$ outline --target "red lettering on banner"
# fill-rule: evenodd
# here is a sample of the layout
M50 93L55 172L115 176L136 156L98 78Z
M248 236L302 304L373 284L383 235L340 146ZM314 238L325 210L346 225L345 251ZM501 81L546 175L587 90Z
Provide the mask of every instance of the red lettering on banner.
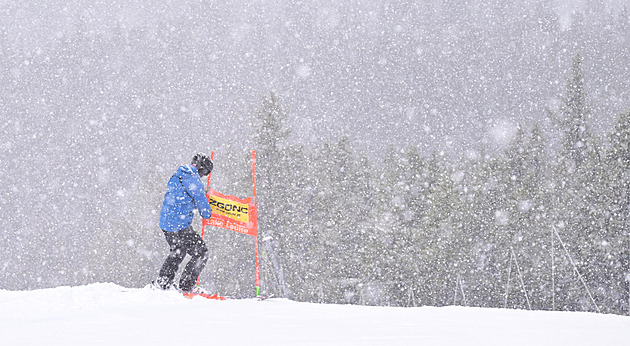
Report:
M208 220L204 220L204 223L209 226L218 227L226 229L240 233L255 236L257 231L249 225L241 225L236 223L229 220L214 218L214 217Z

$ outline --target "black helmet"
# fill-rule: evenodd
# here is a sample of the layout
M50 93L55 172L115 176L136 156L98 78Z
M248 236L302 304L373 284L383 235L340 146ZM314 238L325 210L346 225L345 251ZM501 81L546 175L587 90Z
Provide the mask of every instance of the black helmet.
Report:
M203 153L197 153L193 158L191 164L197 167L200 176L202 177L207 175L212 171L213 167L213 163L209 156Z

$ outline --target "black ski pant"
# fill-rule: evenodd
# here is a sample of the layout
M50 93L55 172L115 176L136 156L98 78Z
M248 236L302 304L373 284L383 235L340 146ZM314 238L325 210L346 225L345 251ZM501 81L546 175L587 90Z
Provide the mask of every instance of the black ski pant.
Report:
M179 266L182 262L187 254L192 256L182 273L179 283L179 288L183 291L191 291L195 284L197 278L205 266L208 258L208 250L202 238L193 229L191 226L176 232L163 231L167 241L170 246L170 252L161 269L159 275L159 281L165 288L172 284Z

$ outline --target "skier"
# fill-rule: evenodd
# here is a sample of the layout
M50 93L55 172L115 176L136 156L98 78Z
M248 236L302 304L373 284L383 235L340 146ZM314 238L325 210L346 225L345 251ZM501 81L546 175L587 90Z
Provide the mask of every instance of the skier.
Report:
M168 182L163 204L160 215L160 226L170 247L170 252L159 273L159 277L152 283L152 287L164 290L174 287L185 293L205 293L199 287L195 287L196 279L204 268L208 258L208 250L202 238L192 229L193 212L196 208L202 218L207 219L211 218L211 208L205 194L201 177L207 176L213 170L213 162L205 153L198 153L193 158L191 164L179 167ZM176 273L186 254L191 255L190 259L181 275L178 287L173 284Z

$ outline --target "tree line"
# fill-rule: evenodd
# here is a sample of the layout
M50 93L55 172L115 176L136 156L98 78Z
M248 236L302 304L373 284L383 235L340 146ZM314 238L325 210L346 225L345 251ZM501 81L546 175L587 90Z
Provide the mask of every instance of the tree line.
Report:
M312 148L287 143L286 116L276 95L266 96L258 114L256 144L259 154L259 211L262 235L270 244L263 249L279 263L265 262L265 284L270 293L304 301L405 306L461 304L475 306L552 310L600 311L627 315L630 298L629 264L630 236L628 229L630 180L630 112L619 115L616 124L606 137L596 136L588 123L589 110L580 55L576 55L567 83L562 108L547 115L553 119L554 131L543 131L538 124L530 128L519 127L509 146L501 153L478 153L458 162L443 153L423 153L413 146L392 148L381 159L358 150L347 137ZM544 133L558 134L553 139Z

